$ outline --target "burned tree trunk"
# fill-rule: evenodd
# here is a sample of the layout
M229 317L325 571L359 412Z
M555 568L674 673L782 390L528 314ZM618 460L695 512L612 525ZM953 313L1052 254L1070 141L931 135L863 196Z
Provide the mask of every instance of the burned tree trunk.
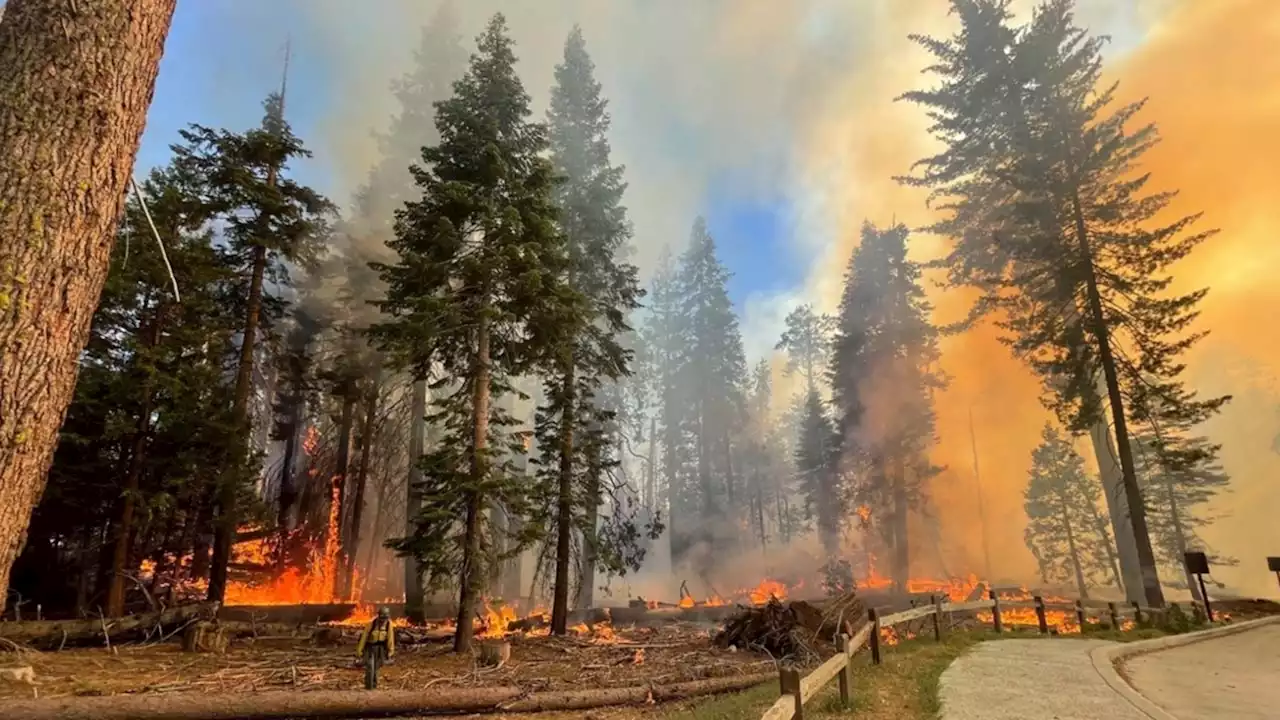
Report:
M893 485L893 578L895 589L901 593L906 593L910 574L910 558L908 524L908 501L904 463L900 458L895 461L895 469L891 481Z
M415 521L422 505L422 477L420 462L424 451L427 384L425 380L415 380L412 389L407 492L405 537L411 537L416 530ZM424 623L423 608L424 604L423 573L420 564L412 555L404 558L405 612L410 621L416 623Z
M4 607L11 566L22 549L31 511L42 493L62 421L73 394L79 360L108 269L110 254L176 0L122 0L76 4L55 0L9 0L0 29L0 217L0 333L0 612Z
M569 597L573 503L573 491L574 431L577 420L575 411L577 401L573 360L571 355L563 366L563 392L559 434L559 462L555 575L553 593L551 633L557 635L566 635L569 604Z
M221 602L225 594L228 566L239 522L236 504L243 462L247 455L249 424L249 397L251 393L257 333L261 319L264 280L268 257L266 246L257 243L253 249L252 271L246 305L233 399L231 422L235 436L230 444L230 454L224 467L218 494L218 514L214 539L207 600ZM268 185L274 185L274 168L268 177Z
M359 547L361 526L363 519L363 509L372 454L381 386L381 373L380 368L375 372L370 384L370 391L366 399L366 408L361 441L360 463L352 500L351 522L348 537L349 542L344 555L344 572L339 597L350 597L353 589L353 579Z

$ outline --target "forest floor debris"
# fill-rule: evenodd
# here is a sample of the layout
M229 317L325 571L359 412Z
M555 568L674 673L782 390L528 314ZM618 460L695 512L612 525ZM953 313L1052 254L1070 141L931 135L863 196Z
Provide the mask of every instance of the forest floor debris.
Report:
M713 647L707 626L676 622L662 627L618 628L604 635L556 637L510 637L511 660L497 668L482 668L474 656L453 654L447 641L400 646L393 663L382 670L380 688L409 690L456 687L515 686L531 692L589 687L604 688L673 683L770 671L775 664L767 657ZM296 689L300 691L362 689L364 676L356 664L354 636L350 643L323 648L291 639L236 640L225 654L185 652L175 643L68 649L50 652L24 651L22 661L34 669L41 698L152 693L222 693ZM31 698L31 688L0 684L0 697Z

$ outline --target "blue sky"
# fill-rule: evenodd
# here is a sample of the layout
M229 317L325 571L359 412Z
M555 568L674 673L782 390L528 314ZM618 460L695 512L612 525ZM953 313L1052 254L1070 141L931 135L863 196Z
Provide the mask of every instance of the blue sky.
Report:
M326 65L331 56L307 45L317 34L291 30L291 2L260 3L253 11L256 22L246 23L244 5L230 11L229 0L202 0L178 4L139 156L138 173L167 160L170 144L178 140L178 131L191 122L239 130L256 124L261 116L261 101L280 84L286 36L292 45L287 114L296 131L305 141L316 138L325 112L337 102ZM722 260L734 274L729 290L739 309L750 294L786 290L802 281L806 268L787 246L789 210L782 197L745 199L727 183L712 188L701 204L713 235L717 238ZM297 166L298 177L330 193L335 184L332 172L322 154ZM678 154L679 138L675 138L670 151ZM334 197L341 207L348 201L346 197Z

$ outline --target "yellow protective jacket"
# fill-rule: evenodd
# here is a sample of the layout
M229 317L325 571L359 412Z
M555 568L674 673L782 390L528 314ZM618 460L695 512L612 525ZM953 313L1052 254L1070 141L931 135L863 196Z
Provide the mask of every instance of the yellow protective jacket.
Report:
M379 618L375 618L371 624L362 632L356 650L357 656L363 657L366 646L377 643L385 643L387 651L387 657L393 657L395 650L395 639L394 630L390 621Z

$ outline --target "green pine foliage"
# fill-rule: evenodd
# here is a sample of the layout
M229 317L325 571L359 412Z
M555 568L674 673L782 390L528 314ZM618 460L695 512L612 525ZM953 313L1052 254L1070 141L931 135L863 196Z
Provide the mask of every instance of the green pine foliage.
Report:
M624 189L623 168L611 164L608 145L609 115L582 33L575 27L567 39L562 63L556 67L548 119L551 159L561 180L553 190L569 258L563 281L578 292L582 299L557 318L556 346L544 382L545 404L538 408L536 427L541 454L539 476L554 490L555 564L552 612L552 633L566 633L574 531L584 538L579 597L588 606L598 562L604 558L606 573L623 573L639 565L638 528L599 527L599 507L609 498L615 510L606 520L631 521L617 510L625 501L622 485L614 480L620 462L617 456L617 409L604 405L603 388L628 374L632 353L619 342L641 297L636 268L624 260L631 229L621 202ZM601 541L624 542L623 546L601 548Z
M170 167L156 170L140 186L166 250L182 300L175 298L169 273L144 213L131 196L114 249L112 264L81 363L80 378L63 429L45 494L33 517L30 536L54 541L29 543L15 571L15 584L47 607L92 610L91 600L104 605L117 572L135 575L143 558L157 563L152 575L144 579L153 596L173 602L173 587L193 577L191 564L178 565L178 558L191 556L194 538L209 531L215 488L234 432L226 400L232 389L224 369L241 319L234 309L239 279L236 259L208 231L209 209L191 189L188 177ZM127 543L117 568L110 549L123 536ZM121 517L127 500L133 505L127 527ZM104 542L109 564L98 564Z
M694 456L692 437L685 418L684 369L689 351L689 329L681 313L681 297L677 277L677 267L670 250L666 247L654 271L648 296L647 317L641 332L640 372L652 390L650 394L655 418L655 505L657 510L667 512L672 558L682 557L690 548L689 535L685 529L696 523L697 509L689 506L686 490L691 481L691 461Z
M893 551L893 578L903 585L909 573L908 514L922 507L926 482L942 470L929 462L928 453L935 439L935 423L931 395L946 382L935 367L939 357L937 329L930 322L931 308L923 293L920 265L907 258L908 229L901 224L881 230L868 223L863 227L861 241L850 259L838 316L831 365L832 402L840 455L839 472L856 478L852 498L871 509L873 521Z
M1039 563L1042 578L1047 582L1073 583L1081 598L1088 598L1089 588L1119 582L1118 570L1108 549L1111 543L1100 509L1101 485L1085 472L1083 459L1075 451L1070 440L1049 423L1042 431L1041 443L1033 452L1029 483L1024 495L1024 507L1028 520L1023 539Z
M690 436L691 468L684 475L685 483L675 495L685 503L684 512L695 512L693 525L677 528L694 546L701 545L703 570L708 569L714 555L737 545L742 467L734 467L735 444L745 416L746 362L738 323L726 287L730 274L718 259L714 241L701 217L695 221L688 245L681 259L676 281L680 296L680 313L688 340L680 375L684 427Z
M1171 293L1171 267L1214 233L1194 230L1199 214L1166 219L1173 192L1151 190L1151 176L1140 169L1141 156L1159 140L1155 125L1137 121L1145 102L1116 103L1116 86L1101 82L1104 41L1075 24L1072 0L1046 0L1038 4L1029 23L1013 26L1008 0L952 0L962 29L950 39L915 38L937 58L930 71L941 84L903 97L928 109L935 122L931 133L944 144L943 152L920 161L908 183L931 188L945 218L930 229L952 240L952 251L942 262L950 284L982 290L974 315L993 313L1012 349L1047 381L1046 402L1072 430L1086 429L1107 414L1113 427L1148 602L1158 606L1162 600L1133 460L1126 397L1152 390L1169 403L1188 403L1190 414L1217 408L1225 399L1200 400L1182 387L1180 357L1204 335L1191 328L1205 290ZM1145 387L1149 377L1160 378L1157 387ZM1106 385L1105 397L1096 389L1100 377Z
M843 489L840 485L839 460L839 446L825 403L816 388L810 388L806 395L799 436L795 453L796 474L799 493L804 499L805 518L814 518L827 561L834 561L838 555L843 521L847 510Z
M468 651L472 642L471 623L493 561L485 511L493 502L518 515L529 515L530 483L518 473L524 440L509 430L515 421L495 400L515 392L512 379L540 368L564 346L556 321L585 302L562 283L569 265L554 199L555 171L544 155L549 148L546 127L530 120L529 97L515 71L516 59L504 16L497 14L477 40L478 50L449 100L437 104L438 145L422 150L422 163L412 169L423 196L397 214L395 249L399 262L379 268L389 292L381 307L389 318L374 330L384 343L405 356L418 377L427 377L436 366L444 375L432 387L454 386L433 399L432 420L440 425L442 438L423 458L423 506L416 519L416 533L396 543L397 548L416 557L433 585L458 579L460 603L455 650ZM526 537L503 548L507 554L523 549Z
M241 134L197 125L180 132L186 144L174 146L174 165L184 176L194 179L194 188L212 218L221 225L220 237L241 264L242 291L235 295L242 319L240 348L232 400L232 422L244 429L235 435L223 468L225 474L218 500L218 520L208 598L220 602L225 591L232 544L241 519L237 499L256 475L250 445L249 405L258 346L271 334L284 309L284 299L268 291L268 286L281 286L289 283L288 263L312 263L322 246L320 239L326 236L335 209L325 197L287 175L290 160L311 156L284 118L284 97L273 93L265 100L262 125Z
M835 324L835 319L828 315L815 313L812 305L804 304L789 313L785 321L785 329L775 349L787 351L787 371L788 375L799 374L804 380L804 393L819 388L826 376Z

